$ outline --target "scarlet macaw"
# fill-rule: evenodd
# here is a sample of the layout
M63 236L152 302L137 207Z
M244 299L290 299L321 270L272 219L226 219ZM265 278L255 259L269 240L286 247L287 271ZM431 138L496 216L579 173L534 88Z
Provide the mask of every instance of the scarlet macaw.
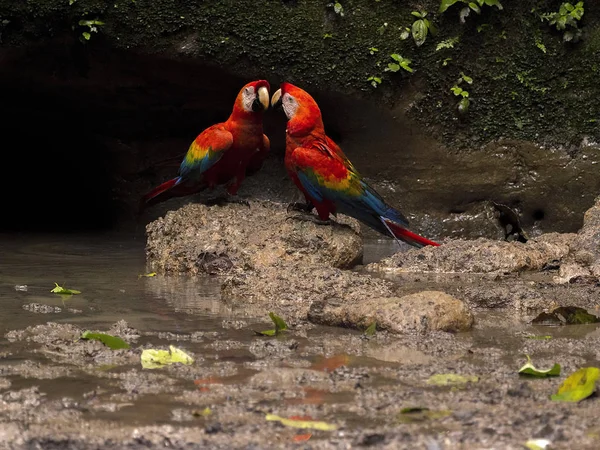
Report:
M307 202L306 211L316 208L319 218L323 221L328 220L330 214L342 213L354 217L382 234L404 241L416 247L421 247L427 245L438 246L439 244L407 230L408 221L402 213L387 204L379 194L362 179L358 172L342 151L325 133L320 109L314 99L305 91L285 81L273 95L271 103L274 107L280 102L287 117L285 165L291 179L304 195Z
M143 197L141 208L164 201L170 198L184 196L196 193L208 188L212 189L217 185L227 185L227 192L231 195L235 195L247 173L252 174L260 168L270 149L269 139L263 132L263 111L269 108L269 83L263 79L246 84L237 95L232 112L227 121L213 125L201 132L191 144L180 167L178 176L158 186Z

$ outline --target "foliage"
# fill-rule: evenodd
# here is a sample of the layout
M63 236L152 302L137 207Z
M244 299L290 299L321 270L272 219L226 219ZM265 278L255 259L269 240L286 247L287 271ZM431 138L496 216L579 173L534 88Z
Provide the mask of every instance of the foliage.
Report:
M442 386L450 386L463 385L470 382L472 383L480 381L478 376L466 376L450 373L445 374L437 374L433 375L427 380L427 384L431 385Z
M79 26L88 27L88 31L82 32L82 37L85 41L89 41L91 37L91 33L98 33L98 27L104 25L104 22L97 19L91 20L87 20L83 19L78 22Z
M336 2L329 3L327 6L331 8L333 8L334 12L341 17L345 16L344 15L344 10L343 5L339 2L336 1Z
M281 423L282 425L295 428L306 429L315 429L323 431L332 431L337 429L337 425L326 423L328 422L310 420L302 418L286 418L272 414L267 414L264 418L268 421L276 421Z
M374 336L376 333L377 326L376 321L373 321L366 329L364 332L364 335L369 336Z
M410 66L411 60L403 57L398 54L394 53L389 56L396 62L392 63L389 63L387 68L383 70L393 72L398 72L401 68L412 74L413 70Z
M558 12L540 14L542 21L548 21L549 25L554 25L557 30L565 30L563 36L563 40L577 42L581 36L581 31L578 27L578 23L584 15L584 1L579 1L575 6L568 2L562 3Z
M439 42L436 47L436 51L439 51L443 49L452 49L459 42L459 38L458 36L456 37L450 38L446 40Z
M446 11L448 8L457 3L462 3L466 5L461 10L459 14L460 19L461 23L465 23L465 19L469 16L471 10L480 15L481 9L484 5L491 6L489 7L495 6L498 10L502 10L503 7L499 0L475 0L471 1L467 0L442 0L440 5L439 12L440 14Z
M473 79L461 72L460 77L455 85L450 89L452 93L456 96L461 98L457 105L458 110L460 114L465 114L468 110L471 102L470 95L468 91L458 85L464 82L468 84L473 84Z
M425 11L412 11L411 14L418 19L412 24L412 35L416 45L421 46L425 41L429 32L433 35L435 35L437 31L435 27L426 17L428 13Z
M372 76L371 76L367 78L367 79L374 88L377 88L380 83L381 85L382 80L380 77Z

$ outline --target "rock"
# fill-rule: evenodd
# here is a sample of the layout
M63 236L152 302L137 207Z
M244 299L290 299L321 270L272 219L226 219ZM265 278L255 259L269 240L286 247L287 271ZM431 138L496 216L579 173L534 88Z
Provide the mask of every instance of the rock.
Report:
M584 266L589 267L592 275L596 277L600 277L600 196L596 200L595 205L588 209L584 215L584 222L582 227L579 231L573 243L573 254L575 262Z
M338 299L329 299L312 303L308 316L312 322L327 325L345 326L353 328L366 329L369 324L376 320L377 328L401 334L441 331L455 332L469 330L473 323L473 317L465 303L443 292L437 291L424 291L402 297L374 298L362 301L350 301Z
M516 242L494 241L482 238L471 241L462 240L450 241L439 247L427 247L420 249L412 249L404 253L398 253L377 263L369 264L366 270L385 272L396 272L479 273L507 273L534 270L539 270L557 265L569 252L576 235L568 234L551 233L540 236L525 243Z
M312 222L293 219L286 211L287 205L266 201L251 201L250 207L238 204L227 204L223 206L207 206L200 204L189 204L175 211L170 211L165 216L147 225L147 240L146 251L147 259L153 269L167 272L212 273L226 273L236 268L245 270L269 267L276 264L298 262L309 265L317 264L342 268L350 268L362 259L362 240L359 223L353 219L340 215L331 226L319 225Z

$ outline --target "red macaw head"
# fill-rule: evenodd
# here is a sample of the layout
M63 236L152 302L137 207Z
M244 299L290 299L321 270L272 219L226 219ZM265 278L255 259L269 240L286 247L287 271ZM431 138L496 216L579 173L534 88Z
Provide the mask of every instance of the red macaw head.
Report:
M273 94L271 101L272 106L281 105L288 119L287 132L292 135L298 135L307 134L316 129L323 129L321 112L315 100L305 91L289 83L285 82L280 85L280 89Z
M270 84L265 80L257 80L259 81L254 81L247 84L241 89L236 99L234 107L234 111L241 113L246 113L250 114L265 111L269 106L269 96Z

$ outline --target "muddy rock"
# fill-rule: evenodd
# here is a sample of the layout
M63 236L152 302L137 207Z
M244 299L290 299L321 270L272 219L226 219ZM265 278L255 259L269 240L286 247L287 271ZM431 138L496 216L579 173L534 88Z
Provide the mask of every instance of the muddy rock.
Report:
M189 204L176 211L170 211L163 217L147 225L147 243L146 250L147 260L153 269L168 272L209 273L213 274L230 272L234 267L246 269L267 267L282 262L302 262L306 264L324 264L330 266L344 268L353 267L362 257L362 238L358 221L340 215L331 225L319 225L309 221L293 218L298 214L287 211L287 205L266 201L251 201L249 207L241 204L227 204L223 206L208 206L200 204Z
M376 298L360 302L336 301L331 299L313 303L310 309L308 317L312 322L328 325L346 326L353 328L365 329L375 320L379 329L388 330L399 334L422 333L432 331L446 331L450 332L463 331L470 329L473 323L473 317L465 303L443 292L435 291L425 291L401 297Z
M598 197L594 206L587 210L584 216L584 223L572 245L574 249L573 254L575 262L585 267L589 267L592 275L596 277L600 277L600 197Z
M422 249L412 249L404 253L398 253L380 262L368 265L366 270L392 273L397 272L479 273L507 273L527 271L536 271L555 266L568 254L576 235L570 234L549 233L530 240L526 243L516 242L494 241L482 238L473 241L463 240L448 241L439 247L426 247Z
M393 296L395 291L394 285L390 282L365 275L324 266L312 266L301 264L280 264L260 271L238 272L225 280L222 289L222 298L228 303L234 306L243 305L245 310L263 315L266 308L274 311L292 322L304 320L312 303L327 300L355 303L373 298L379 298Z

